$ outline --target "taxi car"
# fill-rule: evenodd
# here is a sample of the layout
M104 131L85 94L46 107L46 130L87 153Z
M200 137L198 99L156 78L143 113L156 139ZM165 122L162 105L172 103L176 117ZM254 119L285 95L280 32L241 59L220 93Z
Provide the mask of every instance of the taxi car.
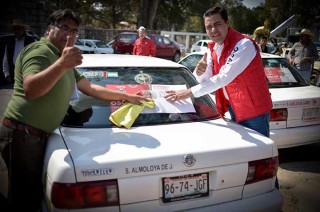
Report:
M123 103L122 101L100 101L77 91L78 97L71 101L69 111L61 125L48 139L43 175L45 192L45 198L43 202L43 211L213 211L281 211L282 197L276 185L276 177L278 166L278 151L274 142L270 139L254 131L220 117L213 101L209 96L194 99L192 98L173 103L165 100L163 96L166 90L192 86L198 83L187 68L172 61L151 57L128 55L108 55L88 54L83 56L83 63L76 68L93 83L130 93L143 92L155 101L155 108L145 108L134 121L131 128L118 127L111 122L109 118Z
M270 137L276 144L279 149L304 145L320 142L320 87L308 84L304 78L300 75L295 67L289 63L285 57L265 53L261 53L265 72L269 85L269 91L270 91L273 103L273 109L271 110L270 125ZM205 52L194 52L180 60L178 63L187 66L192 73L201 58L202 58Z

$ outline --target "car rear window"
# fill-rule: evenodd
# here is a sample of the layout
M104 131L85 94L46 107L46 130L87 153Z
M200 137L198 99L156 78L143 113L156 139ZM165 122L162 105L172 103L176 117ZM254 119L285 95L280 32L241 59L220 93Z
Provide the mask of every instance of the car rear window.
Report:
M189 88L197 84L196 80L190 72L184 68L125 68L127 67L119 68L98 68L78 68L78 71L85 76L92 83L125 92L131 93L135 93L142 90L146 94L151 87L183 86ZM109 127L113 126L109 120L109 115L122 105L122 101L102 101L86 95L78 91L79 99L71 101L68 112L62 124L63 126L92 128ZM133 125L134 126L166 124L182 122L190 122L207 120L220 118L219 114L211 97L208 95L198 98L191 98L191 104L194 108L194 111L183 112L167 111L165 107L161 112L143 112L138 116ZM182 101L178 104L186 104L186 101Z
M269 84L269 88L290 87L308 86L309 85L305 79L299 74L297 69L284 58L263 58L264 70Z
M130 43L134 42L137 38L137 35L135 34L121 34L119 38L119 41L122 42L126 43Z

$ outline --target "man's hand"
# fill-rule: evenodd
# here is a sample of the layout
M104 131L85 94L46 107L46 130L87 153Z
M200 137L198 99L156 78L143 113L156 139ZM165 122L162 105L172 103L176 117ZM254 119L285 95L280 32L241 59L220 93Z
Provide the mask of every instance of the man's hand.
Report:
M62 55L61 57L63 66L67 69L73 68L82 63L82 54L81 50L76 47L74 47L74 45L76 37L72 36L67 36L67 41L62 53Z
M139 94L128 94L128 96L126 100L126 101L131 103L134 104L140 105L142 104L141 101L146 101L149 99L145 96L143 96Z
M200 76L204 73L205 73L207 66L207 52L205 52L202 59L200 60L195 69L196 74L199 76Z
M186 99L192 96L193 95L191 89L185 89L183 90L179 90L175 91L171 90L170 91L166 91L166 95L163 97L167 100L172 101L172 102Z

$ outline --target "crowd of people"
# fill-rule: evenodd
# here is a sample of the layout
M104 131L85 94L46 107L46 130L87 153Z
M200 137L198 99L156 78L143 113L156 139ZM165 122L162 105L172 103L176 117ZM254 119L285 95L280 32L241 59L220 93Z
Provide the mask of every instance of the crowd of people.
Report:
M299 41L293 43L287 56L287 58L291 64L293 64L298 70L301 75L310 83L312 73L314 66L315 61L319 60L319 56L318 51L315 45L312 41L314 34L308 29L302 29L301 31L296 33L296 36L299 36ZM268 37L268 34L257 34L255 40L259 46L260 52L268 53L272 54L281 55L283 54L283 49L289 47L286 45L280 46L277 41L276 37Z

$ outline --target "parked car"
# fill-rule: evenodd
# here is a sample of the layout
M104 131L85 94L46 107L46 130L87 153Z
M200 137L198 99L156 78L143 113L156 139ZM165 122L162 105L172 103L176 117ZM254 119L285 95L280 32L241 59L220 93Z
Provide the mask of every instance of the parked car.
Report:
M193 71L196 67L199 62L203 56L203 53L205 52L192 52L188 54L179 61L177 62L180 64L186 66L192 73Z
M272 98L273 104L273 108L271 112L270 132L270 136L275 142L278 148L286 148L320 142L320 88L308 84L304 78L300 75L295 67L289 63L287 59L281 56L263 53L261 53L266 74L269 84L269 88ZM178 63L186 66L193 73L195 66L203 56L204 52L195 52L188 55L180 61Z
M156 57L168 59L178 62L179 61L181 56L181 52L180 45L174 41L172 41L168 38L164 36L155 34L148 34L147 37L151 39L154 43L156 47ZM116 36L115 43L114 42L115 49L115 53L120 54L132 54L135 40L138 39L138 33L134 32L123 32Z
M208 43L213 41L210 40L200 40L196 41L193 45L192 43L191 49L190 51L192 52L203 51L207 50L208 44Z
M100 40L92 39L79 39L83 44L93 49L95 54L113 54L114 52L113 48Z
M90 54L94 53L94 49L91 47L84 45L81 41L77 40L76 41L74 46L78 48L82 51L82 53L86 54Z
M110 122L109 116L121 106L123 101L101 101L87 96L79 91L79 100L72 101L67 115L59 128L49 137L45 156L44 173L45 200L43 210L62 211L70 210L75 211L193 211L281 211L282 195L275 186L278 163L278 152L274 142L270 139L254 131L235 123L220 118L214 103L209 96L187 99L181 102L172 103L163 99L165 90L194 86L197 82L190 72L183 66L171 61L152 57L129 55L111 55L85 54L83 58L83 63L76 68L93 83L130 93L143 92L155 101L155 108L145 108L134 121L131 128L118 127Z

